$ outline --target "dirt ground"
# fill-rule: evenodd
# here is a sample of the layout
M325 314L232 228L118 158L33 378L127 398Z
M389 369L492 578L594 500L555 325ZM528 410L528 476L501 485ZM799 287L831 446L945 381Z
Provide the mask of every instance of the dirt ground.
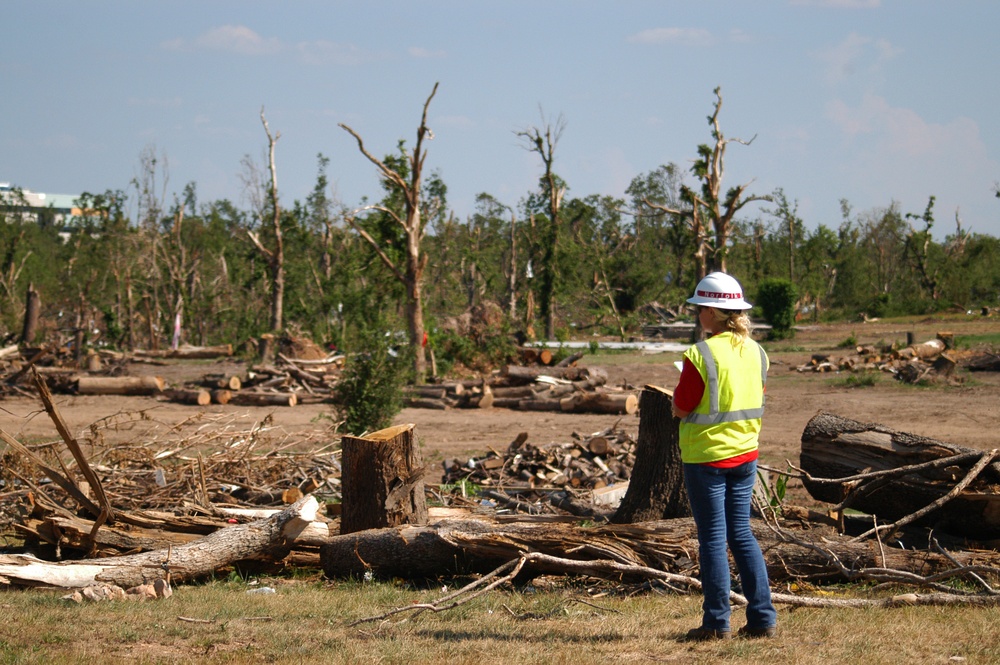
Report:
M793 368L808 361L813 353L829 352L836 358L850 353L836 346L853 334L859 344L904 341L910 331L918 342L932 339L938 331L952 331L961 347L964 336L1000 333L1000 321L974 316L905 322L858 323L802 327L793 340L767 345L773 363L768 382L768 398L761 443L762 462L784 468L786 459L797 464L801 434L809 419L821 410L973 448L988 449L1000 446L1000 374L959 372L963 385L922 387L900 384L887 374L872 387L844 387L845 374L798 373ZM99 423L102 438L124 442L169 442L213 429L235 431L263 427L274 441L308 439L313 446L336 441L330 405L301 405L291 408L256 408L225 406L193 407L150 398L56 395L57 407L72 431L85 441L92 423ZM491 449L502 450L522 431L537 445L569 441L574 432L587 434L618 426L636 435L640 416L583 415L498 409L449 411L404 409L396 423L413 423L427 461L483 454ZM673 352L650 355L616 353L587 356L580 363L605 367L612 383L641 389L646 383L672 388L680 375L672 363L681 356ZM53 424L35 401L20 397L0 400L0 428L20 439L32 441L58 438ZM211 372L236 371L242 368L218 363L190 363L164 366L133 366L132 374L158 374L173 384Z

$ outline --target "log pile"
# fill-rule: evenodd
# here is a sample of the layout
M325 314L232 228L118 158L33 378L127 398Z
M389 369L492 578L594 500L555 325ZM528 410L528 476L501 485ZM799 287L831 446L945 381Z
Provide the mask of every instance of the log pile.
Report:
M857 345L852 354L836 358L829 354L814 354L808 362L794 368L799 372L888 372L896 379L907 383L945 382L950 383L960 383L960 379L953 374L958 362L970 360L973 354L954 350L951 345L952 333L939 333L936 339L898 349L890 347L879 348L874 345Z
M495 407L529 411L552 411L568 413L586 413L632 415L638 411L638 398L632 389L609 386L607 372L601 368L576 366L575 362L582 356L578 354L552 366L539 364L507 365L485 378L471 381L454 381L407 388L405 395L405 406L434 409Z
M323 403L333 401L333 394L344 364L344 356L336 353L313 359L301 359L278 353L275 362L271 364L252 366L242 375L222 373L209 373L179 389L165 391L165 398L178 403L205 406L209 404L230 404L238 406L293 406L306 403Z
M537 446L529 442L527 433L520 433L504 452L491 451L485 455L463 462L452 459L443 460L442 488L451 488L452 499L466 491L469 482L478 488L487 505L496 505L501 512L564 514L595 516L601 511L595 508L595 495L612 488L625 489L635 461L635 440L626 432L616 426L588 436L573 433L573 441ZM440 496L441 500L449 502L449 497Z

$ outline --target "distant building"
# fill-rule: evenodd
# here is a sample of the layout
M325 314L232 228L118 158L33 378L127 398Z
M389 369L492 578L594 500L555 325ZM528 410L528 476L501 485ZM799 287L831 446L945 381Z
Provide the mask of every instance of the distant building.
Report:
M94 213L85 211L78 206L80 195L70 194L51 194L32 191L15 187L7 182L0 182L0 214L9 215L19 215L22 221L39 223L44 226L51 226L60 230L60 235L66 235L69 229L71 217Z

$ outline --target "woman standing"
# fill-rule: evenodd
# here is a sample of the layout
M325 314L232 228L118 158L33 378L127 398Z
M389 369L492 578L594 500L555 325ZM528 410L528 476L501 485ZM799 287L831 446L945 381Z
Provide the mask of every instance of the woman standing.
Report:
M702 625L686 633L689 640L730 639L730 573L727 544L738 569L744 595L748 600L746 624L738 634L747 637L773 637L776 633L776 612L772 604L767 572L762 552L750 527L750 509L754 484L768 359L763 349L750 336L749 305L737 280L723 272L713 272L699 282L694 296L686 301L697 306L700 324L709 337L688 349L673 400L673 416L680 418L679 439L686 488L698 532L701 579L704 597Z

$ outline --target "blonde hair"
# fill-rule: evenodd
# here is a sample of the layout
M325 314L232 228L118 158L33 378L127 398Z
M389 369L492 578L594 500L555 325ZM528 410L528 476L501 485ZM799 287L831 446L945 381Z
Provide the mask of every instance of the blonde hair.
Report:
M732 333L732 345L735 347L742 345L745 340L750 337L752 330L752 323L745 310L727 310L711 307L713 319L718 324L722 325L725 330Z

